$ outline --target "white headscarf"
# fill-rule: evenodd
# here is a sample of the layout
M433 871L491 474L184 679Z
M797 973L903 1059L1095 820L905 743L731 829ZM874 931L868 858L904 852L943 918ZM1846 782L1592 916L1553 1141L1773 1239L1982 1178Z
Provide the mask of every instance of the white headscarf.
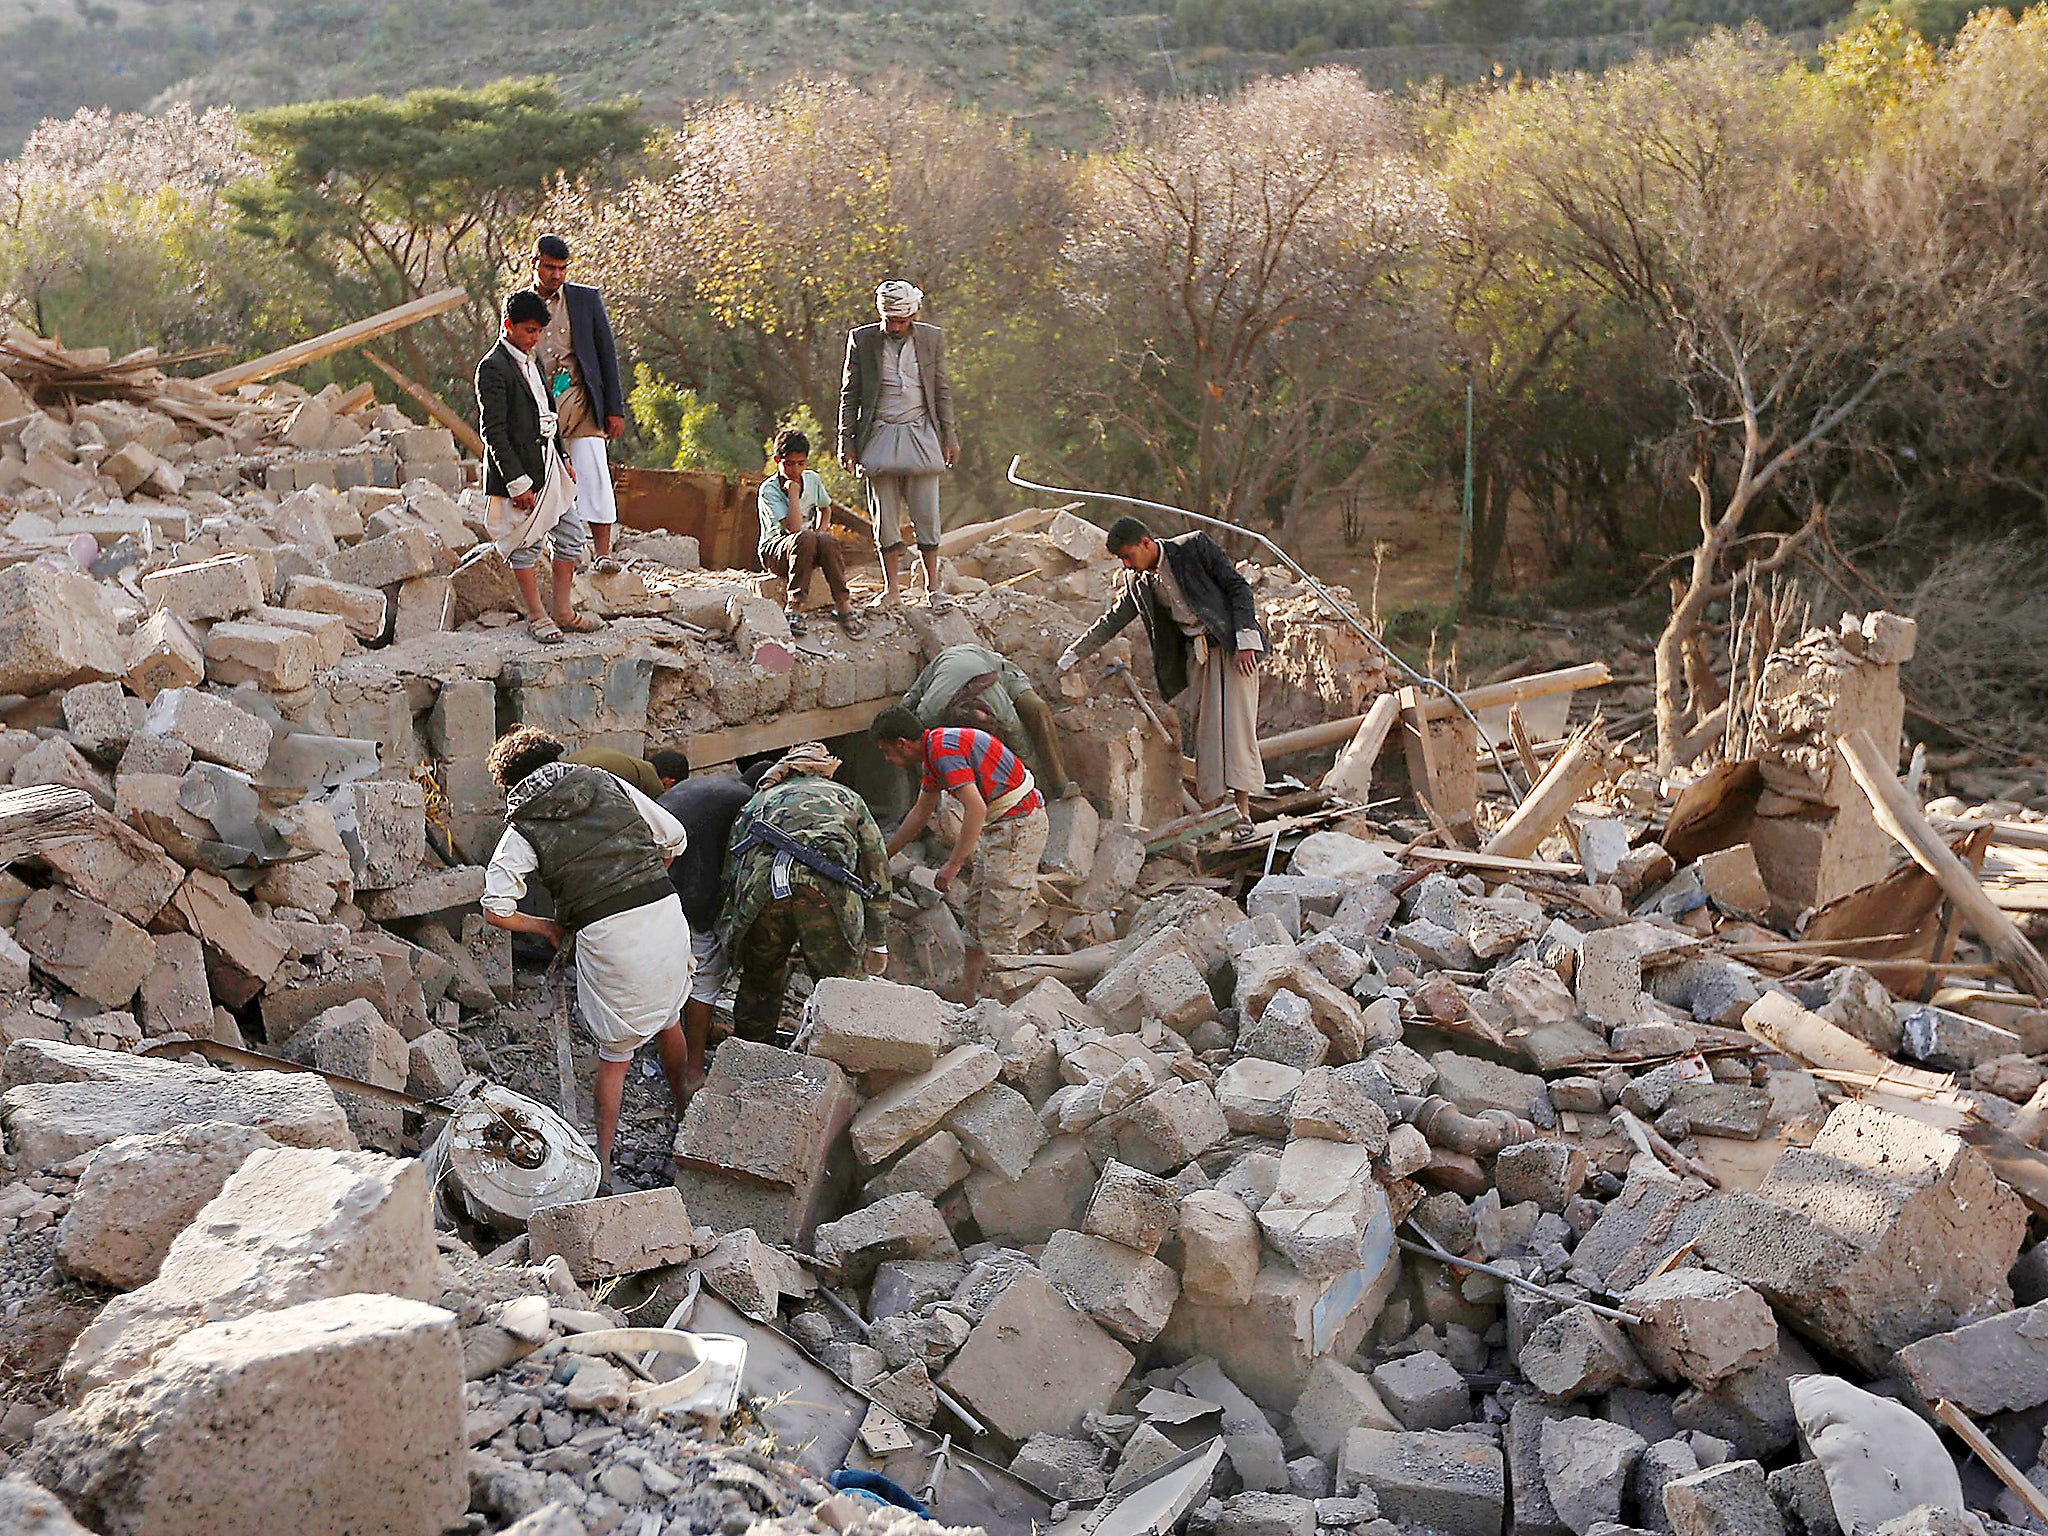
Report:
M919 313L924 295L922 291L908 281L890 280L880 284L876 291L876 301L879 314L882 318L913 317Z

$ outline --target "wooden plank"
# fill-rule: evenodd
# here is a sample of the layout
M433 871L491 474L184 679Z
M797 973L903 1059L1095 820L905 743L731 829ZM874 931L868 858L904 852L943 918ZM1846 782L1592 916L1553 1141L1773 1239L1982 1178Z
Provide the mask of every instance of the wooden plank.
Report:
M1936 1094L1953 1093L1955 1076L1904 1065L1880 1053L1838 1026L1805 1009L1781 992L1767 992L1746 1010L1741 1021L1745 1031L1771 1048L1813 1069L1858 1074L1911 1091Z
M941 558L956 557L998 535L1031 532L1051 522L1060 511L1077 509L1082 504L1075 502L1059 508L1028 509L993 520L964 526L941 535L937 552Z
M1611 681L1611 673L1605 662L1592 662L1497 683L1478 686L1459 694L1466 707L1475 714L1484 709L1508 705L1525 700L1602 686ZM1425 720L1442 720L1459 714L1458 706L1440 694L1432 693L1421 701L1419 712Z
M1946 1399L1937 1399L1930 1407L1936 1418L1958 1436L2038 1520L2048 1523L2048 1496L2031 1481L1977 1425Z
M268 379L456 309L468 301L467 292L459 287L441 290L326 333L203 376L199 382L223 393L244 384Z
M1947 832L1956 832L1988 827L1991 831L1990 843L1997 846L2044 851L2048 851L2048 823L2038 824L1964 817L1929 816L1930 823Z
M1877 821L1941 886L1960 915L2022 992L2048 996L2048 964L1981 886L1977 879L1928 823L1910 794L1902 786L1867 733L1859 730L1837 739L1835 747L1871 803Z
M1576 879L1584 874L1580 864L1557 861L1548 861L1454 848L1430 847L1415 847L1402 855L1407 858L1481 870L1548 875Z
M461 444L481 460L487 451L484 442L476 426L448 405L437 395L405 374L374 350L365 348L364 357L433 420L450 431Z
M681 746L693 767L730 762L814 740L825 740L864 731L884 708L899 701L899 696L893 694L840 707L795 712L744 725L697 733L684 738Z
M1359 722L1355 731L1321 781L1321 788L1363 804L1369 800L1373 768L1399 713L1399 699L1392 693L1380 695Z
M93 835L96 806L84 790L51 784L0 788L0 868L12 860L83 840Z
M1607 777L1614 757L1604 731L1597 720L1575 733L1565 748L1554 759L1507 822L1481 846L1484 853L1519 858L1532 858L1544 840L1593 786Z

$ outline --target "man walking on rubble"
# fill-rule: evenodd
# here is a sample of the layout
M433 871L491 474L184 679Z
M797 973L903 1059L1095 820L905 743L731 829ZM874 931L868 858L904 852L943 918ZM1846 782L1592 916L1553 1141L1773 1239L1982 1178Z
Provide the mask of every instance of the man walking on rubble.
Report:
M926 727L967 726L993 734L1027 762L1048 794L1061 799L1082 793L1067 777L1054 714L1022 669L987 646L963 643L944 647L927 664L900 702Z
M1257 735L1259 657L1269 647L1249 585L1217 542L1199 530L1159 541L1140 520L1125 515L1112 524L1106 535L1107 549L1124 567L1112 607L1064 651L1057 665L1063 674L1102 646L1135 619L1141 620L1150 641L1160 694L1191 712L1197 798L1205 807L1232 795L1238 814L1231 838L1241 844L1254 836L1249 797L1266 783Z
M999 739L982 730L956 727L926 729L915 714L898 704L882 711L871 727L871 737L885 758L900 769L921 771L920 795L886 848L891 857L924 831L943 792L952 793L962 810L962 826L947 859L935 874L936 887L944 893L972 859L973 864L966 922L967 944L959 1002L975 1002L990 953L1015 953L1024 912L1035 894L1038 868L1050 831L1043 800L1028 769Z
M740 971L734 1007L734 1034L740 1038L765 1043L773 1041L792 964L799 951L813 980L881 973L886 967L885 923L890 882L882 835L862 797L831 779L841 762L820 742L796 746L767 769L733 825L719 928L728 963Z
M849 335L842 377L837 433L840 462L865 476L868 507L884 572L883 605L901 600L902 520L912 521L924 570L928 604L939 608L939 476L958 461L959 445L941 329L918 321L924 293L906 281L880 283L876 293L880 322L856 327Z
M687 1051L685 1082L693 1094L705 1077L707 1048L715 1006L730 970L718 929L721 884L734 825L770 764L764 761L741 773L698 776L674 784L657 801L684 826L688 840L683 853L669 865L669 873L689 924L693 972L689 997L682 1010Z
M539 236L532 255L532 290L549 308L538 355L559 417L561 435L575 478L579 514L590 533L596 571L611 573L621 569L611 550L617 515L606 445L622 436L626 426L621 372L614 338L599 288L566 281L572 253L565 239L552 233Z
M512 931L536 934L559 947L573 937L578 1010L599 1047L595 1092L601 1187L609 1191L614 1143L626 1071L638 1047L654 1039L679 1117L686 1101L686 1051L679 1017L691 982L691 938L667 865L686 848L686 831L674 817L622 780L599 768L562 762L563 742L534 726L519 726L498 739L487 758L489 770L507 794L507 827L489 861L481 904L487 923ZM554 901L555 917L547 920L516 910L529 876L536 876Z

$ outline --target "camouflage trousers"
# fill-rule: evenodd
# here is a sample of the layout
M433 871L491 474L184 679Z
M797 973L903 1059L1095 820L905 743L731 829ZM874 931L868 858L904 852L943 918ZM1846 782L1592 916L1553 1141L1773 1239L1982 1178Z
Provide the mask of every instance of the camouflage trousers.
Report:
M846 939L838 920L823 894L799 884L787 898L768 901L732 947L731 962L740 975L734 1005L734 1033L741 1039L772 1044L795 957L800 950L806 970L816 980L834 976L857 977L861 959Z

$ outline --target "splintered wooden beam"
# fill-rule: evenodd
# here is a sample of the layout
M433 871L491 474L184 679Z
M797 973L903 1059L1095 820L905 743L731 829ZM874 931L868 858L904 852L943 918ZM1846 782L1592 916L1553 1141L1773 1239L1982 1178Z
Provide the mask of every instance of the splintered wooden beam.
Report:
M2024 993L2048 997L2048 963L1985 891L1980 882L1929 823L1910 793L1903 787L1866 731L1858 730L1837 739L1835 748L1870 802L1877 821L1941 887L1968 926L1985 943L1995 961Z
M93 832L95 802L82 790L53 784L0 788L0 868L17 859L88 838Z
M468 301L467 292L459 287L441 290L336 329L204 376L199 382L225 393L244 384L271 378L456 309Z
M1516 858L1533 858L1541 842L1563 821L1574 805L1609 774L1614 754L1597 719L1575 733L1564 749L1553 759L1522 804L1482 848L1482 852Z

